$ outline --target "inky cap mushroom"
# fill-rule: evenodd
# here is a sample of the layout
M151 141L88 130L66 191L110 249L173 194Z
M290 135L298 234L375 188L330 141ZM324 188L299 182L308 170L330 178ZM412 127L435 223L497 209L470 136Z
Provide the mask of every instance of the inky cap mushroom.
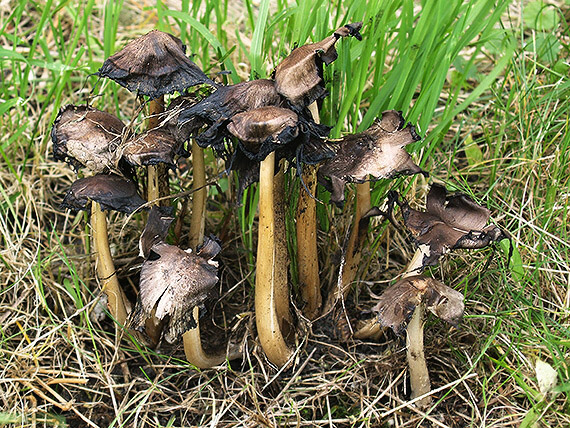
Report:
M350 134L340 139L336 155L324 163L319 170L319 179L331 192L331 201L340 204L344 199L344 185L348 182L362 183L372 177L373 181L382 178L394 178L401 175L411 175L419 173L426 175L412 160L411 156L404 150L405 146L420 139L413 125L409 124L405 127L405 121L400 111L390 110L383 112L381 120L377 120L366 131L356 134ZM324 177L330 177L329 183Z
M88 210L91 200L100 204L102 210L114 210L127 213L131 213L146 202L138 195L136 186L134 182L117 175L98 174L93 176L76 180L66 194L61 205L64 208L76 210Z
M258 177L254 171L258 171L258 163L264 160L270 153L275 152L276 164L282 159L289 161L289 166L295 157L299 172L301 164L306 163L313 164L332 157L334 153L326 139L331 128L317 123L286 108L271 106L266 106L237 114L230 119L226 127L227 132L238 139L238 145L231 162L231 168L239 172L239 196L251 182L257 181Z
M299 136L298 121L298 115L291 110L279 107L267 106L237 114L233 116L227 126L228 131L240 141L242 149L249 158L257 160L262 160L279 146L283 146L289 143Z
M338 29L330 36L319 42L298 47L275 68L274 76L277 91L282 95L295 107L305 107L326 95L323 78L323 64L328 65L336 59L338 55L335 46L336 41L341 37L352 36L362 41L359 31L363 23L348 24Z
M181 40L170 34L154 30L144 35L131 41L124 48L107 59L97 73L101 77L106 77L112 79L131 92L147 96L153 99L176 91L181 92L190 87L202 84L216 85L213 81L208 78L185 54L186 47L182 44Z
M429 247L429 254L424 255L423 266L434 265L443 254L454 249L472 249L483 248L494 242L508 238L507 234L500 227L493 225L486 225L490 215L490 211L476 203L466 195L461 193L447 196L446 187L434 183L428 193L425 212L415 210L411 208L406 201L399 202L405 224L418 245L424 244Z
M417 305L423 302L430 311L443 320L455 326L460 322L464 311L463 294L449 287L437 280L419 275L404 277L385 290L377 303L371 310L377 313L378 320L383 326L392 328L396 334L400 334L406 327Z
M171 168L175 169L175 157L178 155L186 157L190 154L182 148L182 144L173 137L170 133L160 129L155 128L141 134L135 135L125 142L122 148L122 154L125 160L132 166L142 166L155 165L161 163L165 164Z
M211 146L219 152L223 152L223 146L217 147L215 139L210 137L218 134L218 128L225 124L226 120L241 112L266 106L280 106L281 98L275 89L273 80L261 79L221 87L205 99L185 109L180 113L178 121L179 127L185 131L187 139L205 124L212 125L207 132L211 136L197 139L198 144L203 148Z
M115 116L88 106L82 106L66 105L59 113L52 127L51 136L53 144L53 155L56 160L65 161L76 170L82 167L86 167L95 173L106 172L115 168L118 158L117 149L120 144L122 135L125 125Z
M199 247L195 255L190 249L184 250L160 241L151 247L148 257L142 265L140 280L140 295L131 319L132 328L140 329L144 327L145 320L151 316L152 311L156 306L155 317L160 320L170 317L165 332L164 337L167 342L172 343L179 339L186 330L196 327L196 321L192 316L192 309L204 302L213 290L218 280L217 273L218 263L212 259L220 252L220 245L215 241L206 237L203 246Z

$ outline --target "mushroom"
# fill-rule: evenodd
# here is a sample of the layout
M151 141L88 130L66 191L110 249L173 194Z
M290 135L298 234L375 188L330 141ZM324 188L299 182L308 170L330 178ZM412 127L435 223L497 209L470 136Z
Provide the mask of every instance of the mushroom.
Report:
M426 367L423 343L423 326L421 322L417 323L413 314L426 307L435 315L456 327L463 316L464 308L463 295L457 291L432 278L425 277L420 275L408 275L386 289L382 294L378 302L371 310L377 314L378 323L385 327L391 327L396 334L400 334L407 326L407 350L412 399L422 396L430 391L429 374ZM426 397L415 403L420 407L426 407L430 402L430 398Z
M112 317L117 321L118 325L124 325L127 318L126 299L120 287L116 274L108 243L107 223L105 210L114 210L127 213L131 213L140 208L145 202L138 194L134 183L117 175L98 174L93 176L80 179L74 182L65 196L61 206L73 210L87 210L91 204L91 229L96 255L96 267L102 290L108 297L108 306Z
M455 249L473 249L484 248L492 243L508 238L506 232L494 225L487 225L490 215L490 211L474 202L469 196L461 193L449 196L444 186L437 184L433 184L427 196L425 212L412 209L406 201L398 202L403 216L405 225L411 233L419 247L424 246L425 250L422 261L422 267L435 265L443 254Z
M212 81L185 54L186 47L182 44L181 40L170 34L154 30L128 43L124 48L107 59L97 73L98 76L112 79L131 92L150 98L149 111L149 129L155 128L158 124L157 118L164 110L164 95L178 91L182 92L190 87L202 84L217 85ZM159 181L167 176L164 170L158 171L157 167L150 165L148 169L148 191L147 198L151 201L161 197Z
M382 326L391 328L397 334L401 334L406 327L416 307L422 303L436 316L456 327L462 318L464 310L463 295L459 292L449 287L437 280L420 275L411 275L401 279L386 289L380 297L377 303L371 310L378 315L378 321Z
M412 209L406 201L399 201L398 196L395 192L390 197L400 206L406 227L410 230L418 248L407 268L404 276L415 275L427 266L435 265L443 254L453 249L464 248L482 248L494 242L508 238L507 233L497 226L486 225L490 215L489 210L479 205L466 195L461 193L448 196L446 188L438 184L433 184L428 193L425 212ZM421 301L415 308L411 319L407 326L408 344L407 352L412 384L412 398L427 394L430 390L429 372L425 360L423 342L423 321L424 305ZM356 339L370 337L376 333L375 328L368 323L355 332ZM388 215L391 219L392 213L383 213L378 209L373 208L369 215ZM431 402L429 397L418 401L418 406L425 407Z
M205 124L210 125L208 129L197 137L197 142L202 148L211 147L221 156L227 158L227 151L219 132L224 131L227 120L242 112L267 106L280 106L282 102L281 96L276 92L274 81L266 79L260 79L221 87L202 101L182 110L178 118L179 128L185 129L187 139Z
M121 50L105 60L97 75L101 77L105 77L113 80L131 92L147 96L151 99L156 99L166 94L185 91L189 87L204 84L215 86L214 82L205 75L196 64L191 61L185 54L186 49L181 40L170 34L156 30L154 30L131 41Z
M323 64L328 65L336 59L338 55L336 51L335 45L339 38L350 36L363 40L359 32L362 26L362 22L344 25L338 29L330 36L319 42L300 46L293 50L290 55L278 64L273 74L277 92L285 97L293 107L302 109L317 100L323 98L326 94L323 77Z
M382 120L376 120L366 131L356 134L350 134L340 139L336 155L324 163L319 170L319 180L331 193L331 201L340 206L344 200L344 185L348 182L362 183L370 179L375 180L382 178L394 178L401 175L427 174L413 162L411 156L403 149L406 145L421 140L411 123L406 126L401 111L389 110L382 113Z
M404 146L420 139L413 125L407 124L400 111L389 110L382 113L381 119L376 121L365 132L346 135L338 141L338 149L336 155L323 163L318 172L318 179L331 193L331 201L339 205L343 204L345 182L357 182L357 205L350 236L343 252L344 257L339 274L338 286L329 295L325 304L325 311L330 310L338 300L347 296L359 266L363 230L368 224L361 224L361 220L370 208L370 189L368 181L420 173L427 174L412 162L411 156L405 151Z
M138 135L134 135L125 142L122 147L122 155L127 162L133 166L147 166L162 163L168 167L174 169L176 155L186 156L190 155L184 150L182 146L169 132L155 128Z
M202 304L213 290L218 281L217 273L218 263L213 259L221 249L218 243L207 238L204 244L195 254L191 249L183 250L175 246L159 241L152 245L142 266L141 273L139 298L131 318L131 326L136 329L142 328L146 319L150 317L152 311L156 308L155 315L160 321L168 317L167 327L164 332L164 338L169 343L173 343L188 329L196 327L196 322L192 315L192 309L196 306Z
M323 64L330 65L337 57L335 45L338 38L350 36L363 40L359 32L362 26L360 22L346 25L336 30L332 35L317 43L304 45L293 50L290 55L278 64L273 74L276 84L277 91L284 96L295 110L304 110L307 106L314 121L320 122L318 108L316 102L327 94L324 83L323 74ZM303 309L305 316L313 320L318 314L322 300L320 288L319 271L316 236L317 236L315 195L317 188L317 166L308 164L300 175L302 184L307 192L300 192L297 208L296 224L297 246L297 264L299 283L302 298L305 304Z
M119 159L119 154L117 150L121 142L122 135L125 127L121 120L115 116L88 106L67 105L61 109L53 124L51 135L53 146L53 155L56 160L64 161L75 169L86 167L95 173L102 173L115 170Z

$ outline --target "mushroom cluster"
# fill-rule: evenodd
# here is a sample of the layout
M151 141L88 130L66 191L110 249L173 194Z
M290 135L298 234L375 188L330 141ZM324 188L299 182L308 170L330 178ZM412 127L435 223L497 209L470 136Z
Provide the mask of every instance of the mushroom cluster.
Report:
M294 354L295 318L291 315L285 213L288 209L283 184L285 174L291 171L300 177L299 199L296 214L297 267L303 315L311 320L328 314L349 292L359 266L359 249L366 236L370 217L381 214L397 224L393 211L396 204L419 250L398 282L387 288L372 310L378 315L356 333L356 338L369 338L383 325L398 334L407 329L410 355L422 361L417 364L409 356L414 397L430 392L423 354L423 307L454 326L460 322L464 308L462 295L436 279L421 275L424 268L436 264L445 253L461 248L480 248L509 237L501 228L487 224L491 213L463 194L448 196L445 187L434 183L428 195L425 212L415 210L395 192L388 193L388 211L370 207L370 181L420 174L427 176L404 147L421 139L414 125L407 122L400 111L386 110L367 130L337 139L328 138L333 124L320 124L318 103L327 96L324 68L337 58L336 43L345 36L361 40L362 23L351 23L341 27L321 41L297 47L275 67L272 77L224 86L210 80L186 55L182 42L172 35L155 30L129 43L120 51L106 60L97 75L113 80L141 98L150 118L146 130L135 134L116 117L88 106L65 106L52 126L54 157L93 174L76 182L65 197L63 208L86 209L91 205L99 278L108 297L110 312L121 328L132 328L155 347L162 339L172 344L182 336L188 361L198 367L212 367L241 354L230 347L224 352L208 356L201 347L199 311L214 292L219 278L217 256L223 244L213 237L205 237L205 216L207 191L204 149L210 149L225 162L227 173L235 172L238 177L238 204L246 187L258 182L259 194L258 237L255 277L255 314L258 340L269 361L279 367L286 365ZM336 287L325 293L320 284L315 207L317 182L331 194L330 201L337 206L344 205L346 184L357 184L357 208L352 232L345 245ZM142 262L138 299L132 311L116 277L100 214L109 208L129 213L149 208L146 226L139 241ZM178 158L192 156L192 210L189 233L190 249L173 245L167 233L173 220L174 207L163 207L169 199L169 170L176 171ZM146 202L139 196L135 177L147 173ZM187 92L195 85L208 85L210 93L201 99ZM417 365L424 365L420 386L415 382Z

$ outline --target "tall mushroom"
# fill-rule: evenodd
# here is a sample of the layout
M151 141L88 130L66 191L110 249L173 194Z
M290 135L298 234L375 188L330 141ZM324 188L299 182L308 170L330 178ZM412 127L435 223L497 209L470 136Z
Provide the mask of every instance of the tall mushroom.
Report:
M292 354L286 342L286 336L291 324L287 275L287 259L283 199L283 164L276 176L275 165L282 158L290 160L297 155L297 162L301 162L298 155L306 145L323 131L328 132L328 128L324 128L308 122L291 110L279 107L263 107L235 115L227 126L227 130L239 140L238 149L253 161L259 162L259 216L255 295L256 324L261 344L269 360L279 366L283 366ZM313 144L318 144L319 137Z
M335 45L338 40L343 37L352 36L359 40L363 40L360 31L363 23L359 22L346 25L337 29L332 35L319 42L301 46L293 50L290 55L278 64L273 74L277 91L289 102L293 109L302 110L309 107L311 116L316 122L320 121L318 110L316 102L327 94L323 77L323 65L332 63L338 56ZM317 236L315 195L317 190L316 165L310 165L305 167L300 179L308 192L300 192L298 204L296 224L297 244L297 265L301 294L305 303L304 312L308 318L313 319L317 316L321 305L321 296L316 235Z
M108 242L107 222L105 211L110 210L115 210L120 212L131 213L140 207L145 202L138 194L134 183L117 175L99 174L75 181L65 196L61 207L76 210L84 210L91 209L91 229L96 255L96 267L102 290L107 296L109 309L112 317L117 321L118 325L124 325L127 318L126 299L120 287L117 277Z

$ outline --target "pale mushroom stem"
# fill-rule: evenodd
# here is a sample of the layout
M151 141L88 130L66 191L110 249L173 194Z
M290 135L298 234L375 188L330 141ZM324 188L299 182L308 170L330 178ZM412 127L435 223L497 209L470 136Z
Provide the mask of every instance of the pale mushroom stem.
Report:
M127 312L125 304L126 300L118 281L108 242L107 225L106 214L102 211L99 203L92 201L91 214L91 221L92 233L96 255L96 268L102 291L106 294L108 301L108 308L112 317L117 321L118 325L124 326L127 316Z
M164 182L167 175L166 167L160 164L155 165L149 165L147 168L147 200L150 202L155 201L162 196L166 196L163 193L167 191L168 184ZM164 112L164 96L162 96L149 102L149 115L147 127L150 130L158 127L160 123L160 114ZM160 204L157 201L156 204Z
M301 178L309 192L301 188L299 196L296 219L297 253L297 265L300 290L302 298L305 303L303 310L306 317L312 320L318 316L322 301L320 285L317 243L317 225L315 196L317 188L317 167L312 165L305 165ZM319 111L315 101L308 107L316 123L320 123Z
M192 210L189 235L191 248L195 248L203 242L205 222L205 216L207 189L206 190L204 150L198 146L194 139L192 142L192 165L193 169L192 196Z
M191 219L190 236L190 244L193 250L203 243L204 239L205 204L206 200L205 175L204 154L202 149L193 140L192 147L193 177L193 206ZM210 368L221 364L227 359L231 360L240 357L238 353L234 352L227 355L223 352L211 355L207 354L203 349L200 335L199 310L197 306L192 309L192 314L196 323L196 327L186 331L183 335L183 343L185 355L188 362L199 368Z
M342 300L346 298L354 281L360 265L361 253L361 243L358 238L361 234L360 227L360 221L365 213L369 211L371 207L370 192L370 183L369 181L356 185L356 206L353 224L345 253L345 260L342 271L340 273L337 287L329 294L323 311L327 312L333 308L337 301Z
M413 399L428 393L431 389L430 379L424 352L424 317L425 307L422 302L416 306L411 319L407 326L407 357L409 368L411 391L411 398ZM429 252L429 248L425 245L420 245L416 251L403 276L406 277L418 274L418 271L422 268L424 256ZM432 398L428 396L416 402L416 405L420 408L425 408L429 406Z
M278 248L280 239L275 235L277 234L275 218L284 214L279 210L274 212L274 183L275 153L271 153L260 163L259 186L259 214L258 239L255 296L255 302L256 324L260 343L270 361L280 367L287 362L292 353L285 341L280 320L283 315L284 299L288 299L286 270L277 266L282 263L286 264L285 260L280 260L284 252Z

